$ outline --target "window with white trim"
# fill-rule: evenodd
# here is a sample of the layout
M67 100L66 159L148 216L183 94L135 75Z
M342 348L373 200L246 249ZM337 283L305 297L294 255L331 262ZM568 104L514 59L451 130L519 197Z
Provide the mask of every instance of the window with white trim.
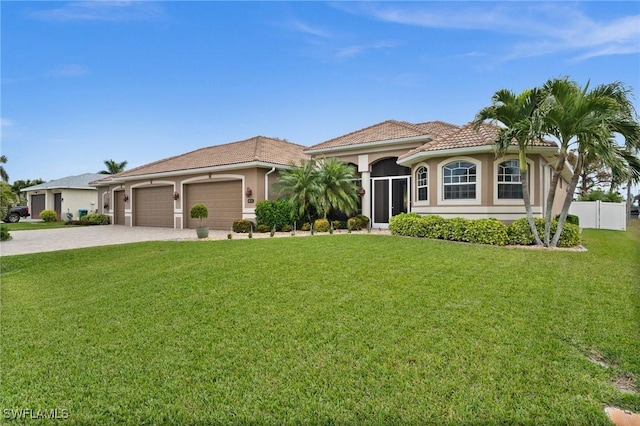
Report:
M416 171L416 179L417 197L417 201L428 201L428 169L424 166L420 166Z
M498 185L498 199L522 199L523 197L521 178L519 164L519 160L509 160L502 162L498 165L497 177Z
M457 161L446 164L443 168L443 200L476 199L476 191L477 169L476 165L468 161Z

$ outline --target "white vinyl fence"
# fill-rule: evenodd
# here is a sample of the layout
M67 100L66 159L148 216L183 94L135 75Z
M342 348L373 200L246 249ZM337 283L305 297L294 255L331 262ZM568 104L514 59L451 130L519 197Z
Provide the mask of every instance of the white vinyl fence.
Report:
M581 228L590 228L616 230L626 230L627 213L626 208L626 203L618 203L595 201L573 201L570 207L569 213L578 216Z

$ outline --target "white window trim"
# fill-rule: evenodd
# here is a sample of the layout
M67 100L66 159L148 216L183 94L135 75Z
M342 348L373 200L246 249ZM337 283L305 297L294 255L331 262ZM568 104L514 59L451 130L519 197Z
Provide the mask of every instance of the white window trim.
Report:
M493 178L494 182L493 193L493 205L524 205L523 199L502 199L498 198L498 167L500 163L510 160L519 160L519 155L507 155L494 161L493 166ZM529 167L529 181L530 194L532 201L532 206L536 189L535 170L534 163L531 159L527 158L527 163Z
M482 205L481 194L483 182L482 181L482 162L477 159L470 157L458 156L460 157L450 157L441 162L437 166L437 189L438 205ZM443 188L444 183L443 174L443 167L447 164L458 161L464 161L472 163L476 166L476 198L472 199L445 200Z
M414 196L413 200L415 200L413 204L416 206L429 206L431 198L429 194L430 188L432 184L430 175L431 171L429 166L425 162L415 165L412 174L411 182L414 182ZM418 186L417 171L422 167L427 168L427 200L418 200Z

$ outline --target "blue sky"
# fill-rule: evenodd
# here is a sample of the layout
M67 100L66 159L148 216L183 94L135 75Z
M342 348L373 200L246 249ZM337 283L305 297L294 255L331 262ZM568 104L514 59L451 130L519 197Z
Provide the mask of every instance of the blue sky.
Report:
M568 76L582 85L620 81L632 88L636 106L640 111L640 2L328 2L139 2L119 1L33 2L1 1L1 104L2 154L7 155L10 180L41 178L47 180L104 169L103 160L128 161L129 168L203 147L246 139L258 135L283 138L304 145L311 145L389 119L419 122L438 120L460 125L472 120L479 109L489 104L492 94L503 87L518 92L544 83L548 78Z

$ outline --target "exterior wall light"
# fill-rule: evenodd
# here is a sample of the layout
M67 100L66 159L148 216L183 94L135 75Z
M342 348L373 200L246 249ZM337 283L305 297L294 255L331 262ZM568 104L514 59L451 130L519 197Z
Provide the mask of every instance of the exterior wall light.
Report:
M360 187L360 189L358 191L359 196L362 197L364 196L366 192L364 188L362 187Z
M173 193L173 198L174 200L178 200L180 196L180 195L177 191Z
M129 196L126 194L124 194L123 198L124 202L127 202L129 200Z
M252 189L249 187L248 186L245 192L245 194L248 198L249 197L252 195Z

